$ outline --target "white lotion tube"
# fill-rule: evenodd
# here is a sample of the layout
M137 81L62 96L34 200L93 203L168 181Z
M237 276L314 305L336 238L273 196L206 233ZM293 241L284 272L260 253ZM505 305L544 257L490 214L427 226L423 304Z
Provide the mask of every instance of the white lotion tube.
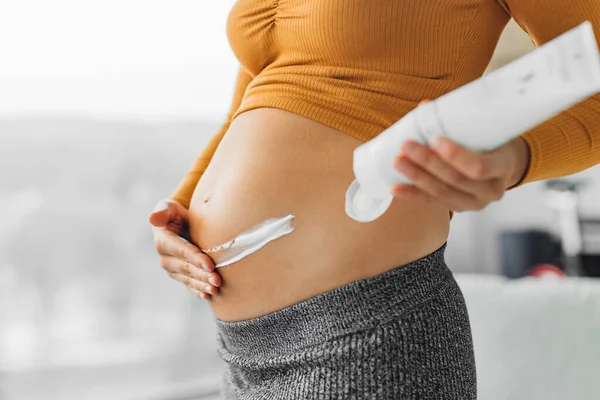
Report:
M373 221L381 216L391 204L393 197L390 193L391 186L396 183L410 183L407 178L394 168L393 161L398 154L402 143L409 139L425 144L437 135L443 135L463 146L478 151L490 150L502 145L567 108L600 91L600 55L591 23L587 21L505 66L414 109L379 135L355 149L353 157L353 170L356 178L349 187L346 196L346 213L355 220L361 222Z

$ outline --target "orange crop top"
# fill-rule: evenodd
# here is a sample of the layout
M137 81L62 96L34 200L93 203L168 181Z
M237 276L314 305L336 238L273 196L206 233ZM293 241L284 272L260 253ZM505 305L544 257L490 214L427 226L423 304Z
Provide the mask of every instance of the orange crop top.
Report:
M363 141L373 138L413 109L423 99L434 99L481 76L488 65L503 30L511 17L529 34L535 45L539 46L585 21L590 20L600 41L600 0L270 0L238 0L231 10L227 23L227 33L230 44L241 65L231 109L227 121L196 160L171 197L188 207L194 190L231 121L245 111L263 107L282 109L301 115L342 131ZM521 135L529 147L531 157L525 176L515 187L534 181L572 174L600 163L600 95L595 95Z

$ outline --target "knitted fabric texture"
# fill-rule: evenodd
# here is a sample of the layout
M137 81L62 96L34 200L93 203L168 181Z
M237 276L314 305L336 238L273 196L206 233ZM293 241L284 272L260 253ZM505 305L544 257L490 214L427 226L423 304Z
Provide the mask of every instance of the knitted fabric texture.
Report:
M228 322L217 319L218 353L227 365L222 384L222 395L226 400L301 399L476 399L476 373L470 324L463 296L451 272L444 262L445 245L423 258L373 277L359 280L263 316L243 321Z

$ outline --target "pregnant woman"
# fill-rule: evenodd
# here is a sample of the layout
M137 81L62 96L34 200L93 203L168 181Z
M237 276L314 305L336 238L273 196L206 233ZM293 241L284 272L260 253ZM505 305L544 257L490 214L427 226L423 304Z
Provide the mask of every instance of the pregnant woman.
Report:
M469 319L462 294L443 259L453 211L480 210L509 189L538 180L575 173L600 162L600 98L591 97L491 152L473 152L445 139L425 146L410 141L399 149L395 166L414 183L414 187L398 185L391 189L396 196L389 210L375 222L359 223L344 214L345 192L352 180L352 150L384 130L426 99L433 99L483 75L505 25L512 16L539 46L588 19L600 32L600 2L593 0L518 0L238 0L232 8L227 25L228 39L241 66L228 120L204 150L169 200L161 202L150 216L161 266L198 296L207 300L217 320L219 354L227 364L222 393L229 399L476 399L476 373ZM216 269L223 254L240 253L238 258ZM245 241L256 242L263 241L253 249L245 248Z

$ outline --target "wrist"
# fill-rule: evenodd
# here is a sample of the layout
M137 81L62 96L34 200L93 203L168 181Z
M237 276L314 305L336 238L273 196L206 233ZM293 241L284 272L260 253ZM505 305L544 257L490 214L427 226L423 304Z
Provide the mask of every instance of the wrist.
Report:
M521 183L527 172L530 159L530 152L529 147L525 140L520 136L519 136L508 143L507 147L510 152L510 157L512 160L511 164L512 168L505 184L505 189L510 189Z

